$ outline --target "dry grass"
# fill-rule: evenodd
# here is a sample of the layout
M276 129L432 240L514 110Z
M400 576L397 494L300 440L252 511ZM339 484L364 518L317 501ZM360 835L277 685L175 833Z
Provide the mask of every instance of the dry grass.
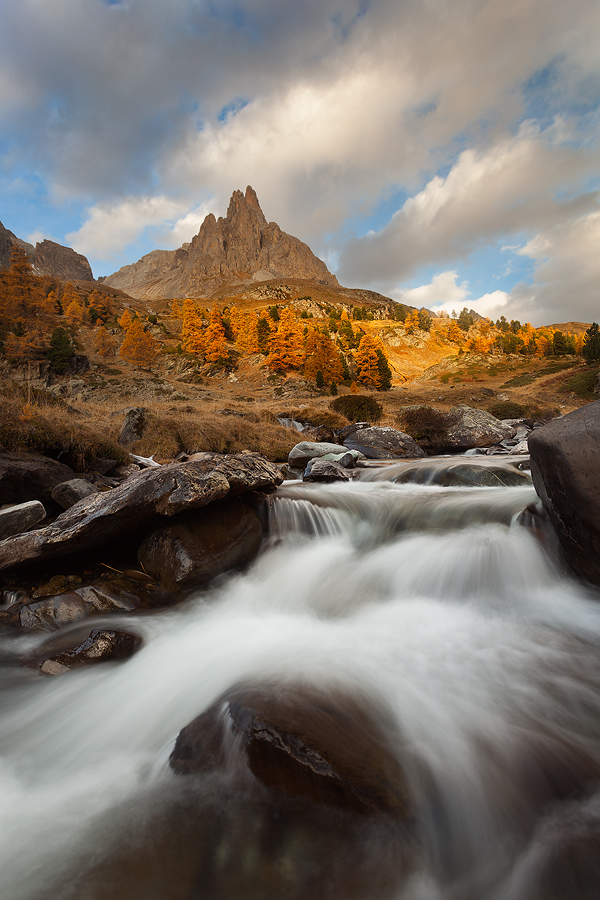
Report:
M100 423L91 424L64 403L45 392L28 388L21 384L9 382L0 386L0 449L4 452L32 452L58 459L78 471L83 471L94 458L109 458L126 461L127 454L107 433L106 428Z
M287 407L278 411L278 415L282 417L291 418L316 427L323 426L335 430L340 430L349 424L349 420L345 416L338 413L329 408L329 401L327 401L328 406L323 408L311 406L301 406Z

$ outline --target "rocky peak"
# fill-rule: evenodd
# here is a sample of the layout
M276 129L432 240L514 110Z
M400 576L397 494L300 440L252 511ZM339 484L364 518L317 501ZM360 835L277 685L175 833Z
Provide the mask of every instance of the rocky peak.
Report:
M105 279L105 283L142 299L164 297L207 296L220 280L261 281L279 277L295 277L336 285L337 280L304 242L283 232L276 223L267 221L254 190L249 185L244 193L239 190L233 191L225 218L207 215L198 233L189 244L176 251L155 251L133 265L127 266ZM157 262L162 268L157 272Z
M34 270L38 275L54 277L66 281L82 280L87 281L93 281L93 274L87 258L71 249L49 240L42 241L35 246L20 239L4 227L0 221L0 271L7 268L10 264L10 259L13 245L17 245L23 248L28 255Z

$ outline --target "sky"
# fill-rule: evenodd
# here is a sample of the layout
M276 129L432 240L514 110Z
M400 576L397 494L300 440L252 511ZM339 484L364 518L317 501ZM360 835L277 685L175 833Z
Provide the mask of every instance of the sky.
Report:
M49 238L88 256L95 276L107 275L156 248L176 248L196 234L206 214L225 215L232 191L253 185L266 217L308 244L345 286L369 288L413 306L460 311L464 306L496 319L501 315L537 324L600 320L600 2L593 0L268 0L0 0L0 219L5 227L30 243Z

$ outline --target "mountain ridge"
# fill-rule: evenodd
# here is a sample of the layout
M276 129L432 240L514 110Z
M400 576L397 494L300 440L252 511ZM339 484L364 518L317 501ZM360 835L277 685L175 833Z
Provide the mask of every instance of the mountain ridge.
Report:
M0 222L0 271L9 268L13 245L19 246L27 253L35 273L42 276L54 277L64 281L94 281L92 270L87 258L70 248L46 239L33 245L19 238Z
M228 281L233 286L265 281L280 277L294 277L337 286L338 280L327 268L326 264L312 253L308 245L283 231L276 222L268 222L261 208L256 194L251 186L247 186L245 193L239 190L233 191L226 216L217 218L211 213L206 216L197 235L188 243L175 250L153 250L139 260L100 280L105 284L125 291L136 299L179 298L189 297L206 298Z

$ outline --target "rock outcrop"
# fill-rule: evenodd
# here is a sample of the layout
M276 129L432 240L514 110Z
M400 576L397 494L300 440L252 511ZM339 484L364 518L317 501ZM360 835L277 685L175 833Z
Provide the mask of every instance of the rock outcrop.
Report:
M53 523L43 528L0 541L0 570L9 569L29 561L55 558L100 546L123 537L130 538L156 526L162 517L172 517L192 509L200 509L215 501L237 496L246 492L272 490L284 480L277 466L257 454L246 452L238 455L203 454L201 459L185 463L174 463L144 470L108 492L97 493L76 503L59 516Z
M595 584L600 585L600 456L600 401L596 401L534 430L529 437L529 448L531 456L531 471L534 485L548 514L560 543L573 567L581 574Z
M344 440L345 448L358 451L369 459L396 459L425 457L425 453L410 436L391 427L370 426L362 428L358 428L350 433Z
M337 285L337 280L302 241L283 232L277 224L266 220L253 189L248 185L245 194L236 190L231 197L226 218L208 215L191 243L173 251L154 251L133 264L125 267L104 279L105 284L125 291L131 296L142 299L207 296L222 280L263 281L279 277L293 277L311 280L330 285Z
M36 274L46 276L58 278L64 281L94 281L91 267L86 257L70 248L48 240L41 241L34 246L18 238L4 227L0 221L0 271L9 267L12 248L15 244L23 248L27 253Z

